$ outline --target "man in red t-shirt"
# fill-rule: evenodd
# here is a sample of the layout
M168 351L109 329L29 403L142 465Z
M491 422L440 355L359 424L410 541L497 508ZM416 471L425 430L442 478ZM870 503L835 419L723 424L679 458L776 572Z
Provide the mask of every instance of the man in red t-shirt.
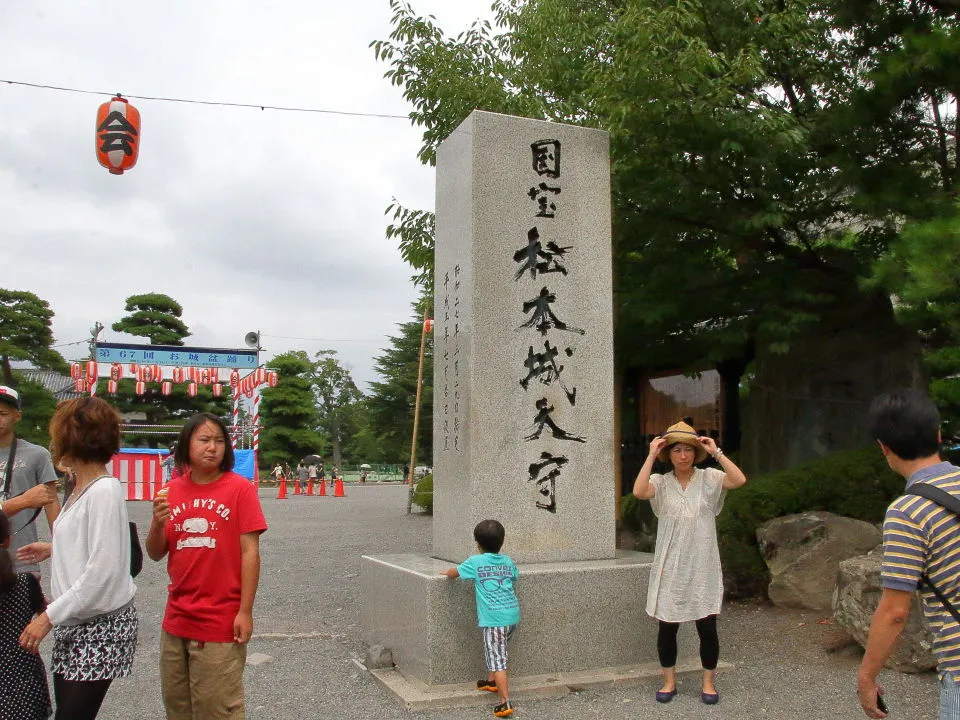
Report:
M246 645L253 632L253 604L260 578L259 535L267 529L256 489L249 481L231 471L234 460L226 429L219 417L204 412L190 419L182 429L177 448L177 466L190 468L158 492L153 504L153 516L145 544L148 554L155 561L166 556L170 581L161 642L161 687L168 720L203 720L217 718L244 719L243 671L246 657Z

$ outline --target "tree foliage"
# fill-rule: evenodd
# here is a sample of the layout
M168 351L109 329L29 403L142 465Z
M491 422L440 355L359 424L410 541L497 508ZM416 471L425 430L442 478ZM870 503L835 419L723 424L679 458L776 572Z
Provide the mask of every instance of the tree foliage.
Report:
M12 386L16 385L10 364L11 360L28 361L37 367L65 372L68 367L62 356L51 347L54 341L51 324L54 313L47 302L31 292L0 289L0 361L2 361L3 383Z
M14 371L15 386L20 394L22 407L21 418L16 427L16 436L44 447L48 447L50 443L49 430L49 423L56 409L57 403L55 396L40 383L25 377L20 372Z
M391 344L375 360L375 369L382 380L371 382L371 393L365 403L371 432L375 435L379 443L380 456L372 461L401 463L409 461L410 447L412 438L422 320L416 317L412 320L398 325L399 335L389 337ZM431 344L428 340L425 350L423 382L418 441L418 458L432 458L433 376L433 356Z
M913 2L847 2L843 0L696 0L669 4L654 0L500 0L494 4L497 24L479 23L455 38L447 38L431 19L418 17L409 4L393 0L393 31L388 40L373 43L377 57L389 65L386 76L415 107L410 118L424 128L420 160L432 164L437 145L475 108L602 128L610 133L615 230L614 243L618 321L617 354L649 367L721 360L762 351L787 352L811 331L835 330L834 309L860 304L866 294L888 303L889 286L865 284L878 260L888 256L905 223L929 221L950 214L957 180L955 68L960 66L960 26L953 16ZM412 233L393 232L422 273L430 271L424 218L410 211L397 217Z
M263 389L260 407L262 430L260 436L260 464L272 467L277 463L290 463L292 467L304 456L310 454L323 455L327 448L326 439L316 430L319 420L312 387L315 366L305 351L292 351L275 356L269 365L278 373L279 381L276 387Z
M349 370L342 365L336 356L336 351L322 350L315 354L311 379L318 416L320 430L329 440L333 454L333 464L342 468L344 445L353 429L349 425L355 418L350 411L351 406L359 401L362 395L353 380Z
M184 346L183 340L190 335L187 325L180 319L183 313L182 306L172 298L162 293L150 293L130 296L126 300L125 310L128 314L112 325L112 330L148 338L151 344Z

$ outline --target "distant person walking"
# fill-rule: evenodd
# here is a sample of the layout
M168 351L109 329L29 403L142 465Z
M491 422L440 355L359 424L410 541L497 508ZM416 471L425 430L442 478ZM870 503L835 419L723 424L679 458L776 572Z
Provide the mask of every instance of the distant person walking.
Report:
M680 623L695 621L700 641L700 657L703 670L701 701L705 704L716 704L720 698L715 685L715 672L719 656L717 619L722 603L723 587L715 518L722 509L726 491L746 484L746 476L718 447L712 438L697 435L691 425L681 422L669 427L666 432L651 441L648 456L635 482L633 493L637 498L650 501L652 509L658 520L655 554L648 588L647 613L659 621L657 648L663 675L663 685L656 693L656 700L661 703L670 702L677 693L676 670L678 632ZM704 461L709 453L723 469L697 469L694 464ZM673 467L667 474L652 474L654 462L657 458Z

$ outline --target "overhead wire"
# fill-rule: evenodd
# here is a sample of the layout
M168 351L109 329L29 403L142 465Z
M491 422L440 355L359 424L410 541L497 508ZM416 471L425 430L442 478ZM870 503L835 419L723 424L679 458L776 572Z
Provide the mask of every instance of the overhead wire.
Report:
M355 117L363 117L387 119L410 119L407 115L353 111L331 109L273 105L262 103L246 103L226 101L201 100L184 98L117 93L97 91L38 83L5 79L0 79L0 83L31 88L101 96L119 96L126 98L141 100L213 106L267 110L287 112L297 112Z

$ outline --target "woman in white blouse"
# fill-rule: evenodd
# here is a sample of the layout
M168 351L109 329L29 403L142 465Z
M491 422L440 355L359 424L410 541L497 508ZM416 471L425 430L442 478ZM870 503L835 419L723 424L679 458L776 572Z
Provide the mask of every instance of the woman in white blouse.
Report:
M659 621L657 648L663 675L663 684L656 694L656 701L667 703L677 694L676 674L677 636L680 622L695 621L700 641L700 655L703 672L701 702L714 705L720 700L715 685L715 669L720 655L716 620L721 608L723 588L715 518L722 508L726 490L743 486L747 480L744 474L717 446L712 437L698 436L691 426L681 422L672 426L662 435L651 442L648 456L636 480L633 491L636 498L648 500L658 520L655 554L648 587L647 613ZM652 474L653 463L658 458L673 466L667 474ZM703 461L709 453L723 469L696 468L695 464Z
M107 472L106 464L120 447L120 417L108 403L97 397L85 397L60 403L50 425L52 460L69 468L76 474L76 485L53 527L52 545L37 542L20 549L20 556L34 561L52 557L51 577L52 603L23 630L19 644L30 652L39 652L39 642L53 629L54 641L52 664L56 710L55 720L94 720L112 680L130 674L136 645L138 620L133 601L136 589L130 574L131 543L124 491L119 481Z

